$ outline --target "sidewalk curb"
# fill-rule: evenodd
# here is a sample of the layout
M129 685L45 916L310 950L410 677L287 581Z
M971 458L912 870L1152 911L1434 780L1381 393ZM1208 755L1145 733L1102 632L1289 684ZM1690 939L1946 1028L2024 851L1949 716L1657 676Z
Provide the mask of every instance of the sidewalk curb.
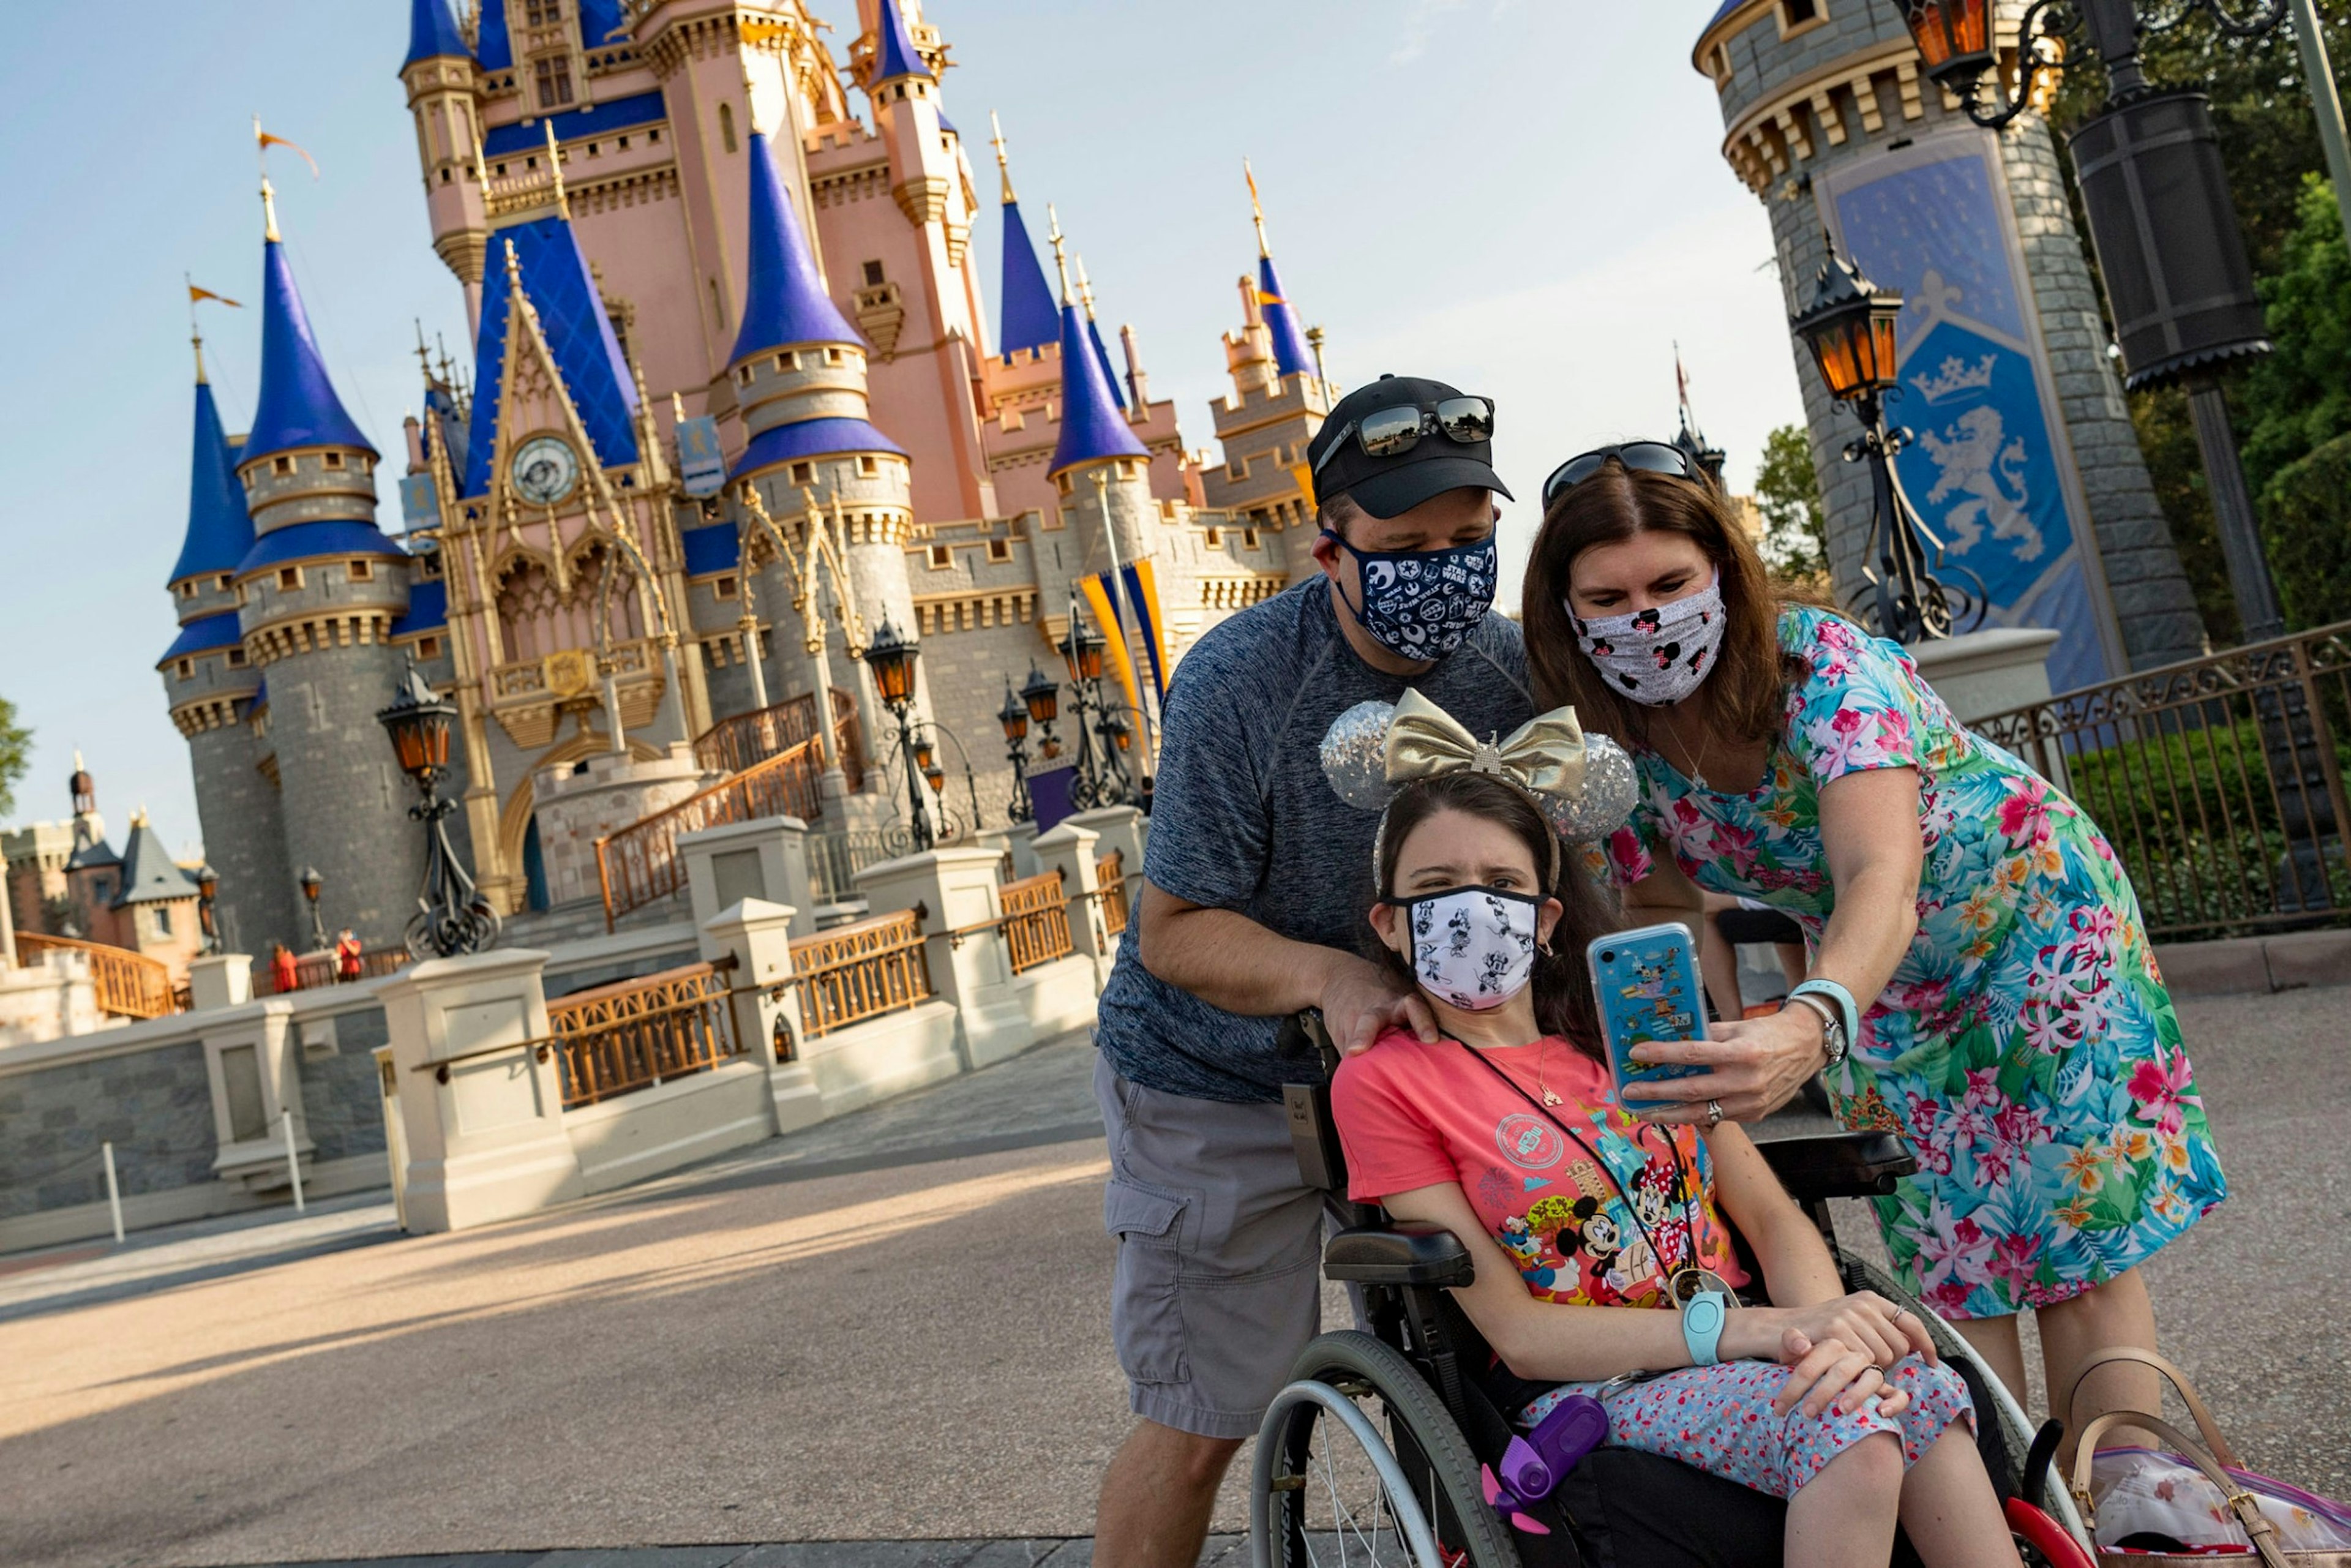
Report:
M2171 994L2177 998L2270 993L2313 987L2351 984L2351 930L2331 929L2210 941L2156 945L2155 956Z

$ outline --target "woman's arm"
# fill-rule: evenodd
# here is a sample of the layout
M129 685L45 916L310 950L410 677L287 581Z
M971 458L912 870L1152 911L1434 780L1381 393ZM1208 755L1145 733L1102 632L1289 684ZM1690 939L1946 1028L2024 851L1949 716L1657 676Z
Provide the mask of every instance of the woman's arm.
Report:
M1669 854L1659 852L1651 857L1649 873L1625 887L1620 897L1624 928L1671 922L1679 922L1698 935L1704 920L1705 894L1680 868Z
M1811 972L1845 986L1865 1013L1882 992L1917 933L1917 891L1923 862L1918 775L1913 768L1849 772L1823 788L1820 796L1821 828L1835 903ZM1755 1122L1788 1102L1823 1063L1823 1022L1809 1007L1790 1007L1767 1018L1714 1025L1706 1041L1652 1042L1635 1049L1636 1061L1703 1064L1713 1071L1691 1077L1646 1084L1642 1092L1654 1101L1682 1102L1678 1109L1642 1113L1658 1123L1704 1123L1709 1118L1706 1102L1718 1100L1730 1121Z
M1768 1297L1775 1306L1793 1308L1818 1305L1845 1294L1832 1257L1814 1225L1790 1196L1743 1129L1727 1122L1704 1134L1713 1160L1717 1197L1729 1222L1745 1240L1761 1267Z

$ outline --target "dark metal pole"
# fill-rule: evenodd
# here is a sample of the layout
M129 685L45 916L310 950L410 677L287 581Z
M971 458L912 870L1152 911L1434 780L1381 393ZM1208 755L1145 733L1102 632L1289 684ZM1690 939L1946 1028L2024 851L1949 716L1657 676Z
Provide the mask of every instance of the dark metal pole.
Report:
M2188 381L2188 397L2231 586L2240 612L2245 643L2267 641L2285 634L2284 620L2273 579L2267 566L2224 395L2217 376L2203 372Z

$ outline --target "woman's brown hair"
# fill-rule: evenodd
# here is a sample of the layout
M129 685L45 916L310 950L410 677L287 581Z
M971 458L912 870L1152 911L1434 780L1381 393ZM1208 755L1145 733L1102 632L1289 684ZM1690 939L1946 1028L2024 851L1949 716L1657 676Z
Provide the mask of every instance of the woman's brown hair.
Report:
M1715 667L1702 688L1721 727L1742 740L1766 739L1780 733L1787 683L1802 672L1781 650L1778 636L1779 610L1792 596L1777 587L1723 492L1709 484L1626 467L1612 461L1594 476L1563 491L1550 506L1532 549L1522 593L1524 644L1540 707L1573 703L1586 728L1646 741L1651 710L1608 686L1580 649L1567 603L1573 563L1584 550L1652 532L1678 533L1693 540L1719 573L1727 622Z
M1594 1061L1605 1061L1597 1009L1583 956L1587 943L1615 929L1617 923L1599 889L1580 870L1580 858L1562 846L1555 861L1563 869L1543 894L1560 900L1563 910L1546 949L1539 949L1531 983L1539 1028L1565 1040ZM1528 793L1493 776L1463 769L1422 779L1405 785L1388 804L1381 831L1377 885L1381 899L1395 896L1396 866L1403 845L1416 827L1445 811L1457 811L1505 828L1526 847L1540 883L1554 863L1554 830ZM1409 984L1416 982L1411 963L1374 936L1367 946L1371 956Z

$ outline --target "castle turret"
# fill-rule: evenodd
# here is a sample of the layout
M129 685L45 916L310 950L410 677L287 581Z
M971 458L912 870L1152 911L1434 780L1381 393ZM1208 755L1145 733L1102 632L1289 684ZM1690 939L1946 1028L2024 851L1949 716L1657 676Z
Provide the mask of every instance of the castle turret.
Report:
M1000 125L992 110L993 144L999 167L1002 224L998 351L1008 365L1016 354L1038 355L1059 345L1059 311L1025 225L1008 171L1008 161Z
M810 496L845 525L844 555L859 612L869 630L886 618L912 637L917 626L904 555L913 532L912 470L904 449L870 423L865 345L824 289L805 231L786 191L764 134L754 130L749 139L749 262L744 319L730 356L729 372L747 441L729 480L752 482L771 518L797 529ZM769 567L759 597L773 624L785 625L791 593L780 568ZM786 653L792 639L775 638L779 688L803 685L804 664ZM830 678L853 682L862 672L834 666Z
M422 872L422 838L406 817L406 789L373 716L395 688L403 662L389 637L408 607L409 558L375 527L377 452L345 412L323 364L277 228L271 190L266 181L262 372L258 407L236 465L256 538L235 570L245 656L269 681L271 727L288 868L316 868L323 881L322 912L329 927L350 926L371 947L397 943L414 904Z
M400 71L416 128L428 213L435 251L464 287L470 325L478 323L486 254L486 225L480 173L480 102L476 93L475 62L446 0L411 0L411 41Z
M259 669L246 654L239 622L235 573L256 539L235 470L238 448L225 434L204 370L199 339L189 507L183 546L169 580L182 629L158 663L174 723L188 742L206 853L222 876L216 914L221 939L229 951L265 952L269 942L292 938L292 881L287 868L277 789L262 772L250 721L260 683Z

